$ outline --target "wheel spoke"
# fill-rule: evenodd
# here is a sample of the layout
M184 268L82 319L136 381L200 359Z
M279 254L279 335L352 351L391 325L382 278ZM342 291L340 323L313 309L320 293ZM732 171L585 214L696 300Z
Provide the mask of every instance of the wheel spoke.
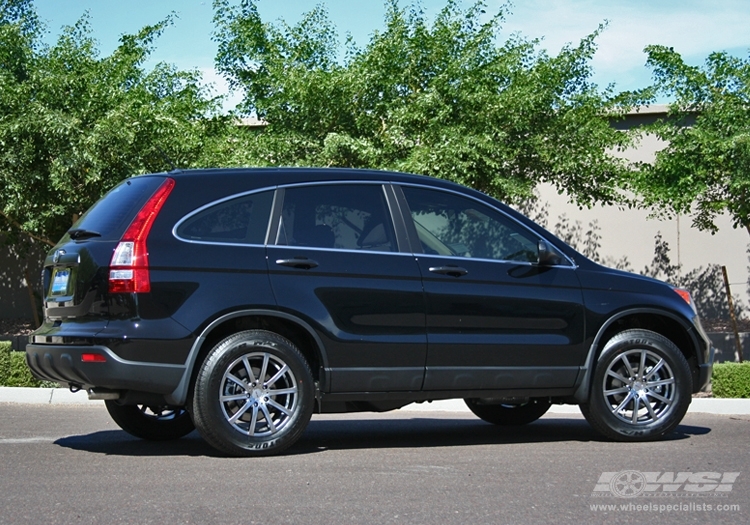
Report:
M247 390L248 388L248 384L233 374L231 373L227 373L226 375L227 379L228 379L236 383L244 389Z
M256 429L258 412L258 408L257 404L252 404L254 405L253 407L252 416L249 428L249 435L254 437Z
M647 381L663 367L666 361L662 358L660 358L659 362L655 365L652 368L644 378L645 381Z
M634 396L634 394L631 390L622 402L620 405L613 409L612 412L615 414L619 413L630 401Z
M638 420L638 415L640 399L640 396L636 395L633 396L634 402L634 404L632 412L632 417L631 419L633 424L637 424Z
M628 372L630 378L635 378L636 375L628 359L627 354L624 354L620 356L620 360L623 361Z
M648 411L651 419L653 421L657 420L659 416L655 413L651 404L651 403L646 400L644 404Z
M264 385L265 387L269 387L275 383L279 378L283 376L285 372L289 369L287 365L285 364L272 378L267 381L264 381Z
M242 360L244 368L245 368L246 372L248 375L248 381L252 383L254 383L257 381L253 372L247 356L244 356Z
M616 394L625 393L630 391L630 389L628 386L624 386L619 388L611 390L606 390L603 392L605 396L615 395Z
M610 369L607 372L608 375L626 384L629 382L629 379Z
M268 353L264 353L266 354L263 354L263 361L261 370L258 378L260 382L264 382L267 373L268 365L270 357Z
M275 424L270 414L266 405L261 403L260 407L265 417L267 425L268 425L269 429L272 433L277 431L277 429Z
M666 404L666 405L670 405L673 401L652 391L647 391L647 395L654 398L659 401Z
M252 402L248 399L245 404L235 413L233 414L231 418L229 418L229 422L233 424L241 417L242 417L252 405Z
M268 390L268 395L273 396L283 395L288 394L295 394L299 391L298 390L296 386L291 387L283 389L273 390Z
M293 412L289 410L272 399L267 402L267 404L273 407L281 412L287 416L291 416Z
M246 393L242 393L242 394L231 395L225 396L221 396L220 399L221 402L228 402L237 401L245 399L247 399L247 395Z
M643 381L646 367L647 350L642 350L640 356L640 360L638 372L638 379L639 381Z
M645 385L649 388L653 388L661 386L671 385L675 383L675 381L672 377L667 379L650 382Z

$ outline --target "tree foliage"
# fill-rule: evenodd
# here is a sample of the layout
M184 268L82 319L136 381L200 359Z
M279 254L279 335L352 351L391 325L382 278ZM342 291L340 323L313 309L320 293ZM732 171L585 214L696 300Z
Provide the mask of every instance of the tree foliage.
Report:
M243 147L233 148L224 159L235 164L347 166L403 170L454 180L514 203L530 197L536 184L547 181L573 196L581 205L617 199L617 183L627 167L610 152L625 145L628 135L613 130L608 122L626 109L608 88L602 91L590 82L590 64L602 26L575 46L567 45L554 57L539 49L540 42L513 35L498 44L506 9L488 17L483 1L463 10L457 0L450 0L431 23L418 4L402 9L396 0L388 0L383 30L375 32L364 47L358 47L348 38L343 48L323 6L306 13L296 26L262 21L255 0L244 0L238 5L226 0L214 0L218 48L217 67L244 96L241 111L265 120L269 124L263 134L237 137Z
M643 198L643 204L672 213L692 214L694 227L716 232L715 218L725 212L731 216L734 227L744 227L750 234L750 58L742 59L720 52L710 54L702 67L688 65L674 49L661 46L650 46L645 49L649 57L647 63L653 70L655 91L673 99L667 120L658 123L649 130L668 142L666 148L658 153L654 165L644 165L640 174L635 180L635 189Z
M82 213L105 192L125 177L141 173L171 169L167 156L178 166L190 166L201 154L212 124L209 118L217 104L201 87L199 73L179 71L162 63L148 71L143 67L155 40L171 20L145 27L136 34L122 36L118 46L110 56L100 56L85 14L73 27L66 27L54 46L43 45L43 31L28 0L3 0L0 22L0 193L3 197L0 207L0 231L13 241L22 233L52 245L69 228L76 215Z

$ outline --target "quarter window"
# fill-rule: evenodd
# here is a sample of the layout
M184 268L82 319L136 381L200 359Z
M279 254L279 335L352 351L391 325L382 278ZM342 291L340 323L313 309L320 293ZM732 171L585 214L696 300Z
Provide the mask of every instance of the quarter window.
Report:
M264 244L274 191L266 191L240 197L219 203L204 210L182 223L177 230L177 236L186 240L202 241L222 243L255 244Z
M538 262L538 243L536 238L521 226L499 212L477 201L446 192L410 187L403 188L423 250L427 254L472 258L532 262Z
M396 244L390 217L382 186L370 184L343 184L294 187L286 189L281 220L276 243L280 245L343 249L348 250L389 252L396 251Z

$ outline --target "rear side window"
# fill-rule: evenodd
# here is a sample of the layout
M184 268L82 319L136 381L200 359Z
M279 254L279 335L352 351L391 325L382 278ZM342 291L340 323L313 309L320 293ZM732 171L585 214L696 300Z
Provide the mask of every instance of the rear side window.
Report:
M274 192L272 190L243 196L215 204L184 220L177 228L176 236L184 240L223 243L250 244L264 244Z
M389 212L382 186L373 184L341 184L286 188L280 226L276 243L280 245L303 246L348 250L389 252L396 251L396 244Z
M83 229L99 233L102 240L119 240L135 216L149 198L164 181L166 177L156 176L133 177L124 181L111 190L88 210L71 229Z

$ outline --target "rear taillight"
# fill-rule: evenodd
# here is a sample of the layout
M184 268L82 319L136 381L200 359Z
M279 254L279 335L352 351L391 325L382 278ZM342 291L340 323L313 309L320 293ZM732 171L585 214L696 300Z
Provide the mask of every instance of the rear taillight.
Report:
M109 293L146 293L150 291L150 283L148 257L146 242L153 223L175 184L174 179L167 178L143 206L131 223L115 249L110 263L109 282Z

